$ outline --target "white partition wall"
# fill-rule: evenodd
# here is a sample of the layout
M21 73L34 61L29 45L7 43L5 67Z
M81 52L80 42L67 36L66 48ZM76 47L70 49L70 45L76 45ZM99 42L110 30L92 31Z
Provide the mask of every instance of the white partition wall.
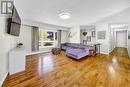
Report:
M13 74L26 70L25 69L26 64L25 66L26 62L25 56L26 54L25 49L16 47L17 48L12 49L9 53L9 73L10 75Z

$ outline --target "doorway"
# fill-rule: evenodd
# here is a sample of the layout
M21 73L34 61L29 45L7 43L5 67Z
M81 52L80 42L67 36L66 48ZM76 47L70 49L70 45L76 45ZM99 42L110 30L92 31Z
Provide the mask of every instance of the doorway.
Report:
M127 48L127 31L125 30L121 30L123 31L116 31L116 47L122 47Z

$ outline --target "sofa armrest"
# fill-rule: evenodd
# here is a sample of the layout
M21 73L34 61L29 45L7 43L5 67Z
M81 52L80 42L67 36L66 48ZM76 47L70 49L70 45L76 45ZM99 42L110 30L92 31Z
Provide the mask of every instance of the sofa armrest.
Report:
M66 43L62 43L61 46L66 46Z
M66 43L62 43L64 44L61 44L61 48L62 50L66 50L67 46L66 47Z

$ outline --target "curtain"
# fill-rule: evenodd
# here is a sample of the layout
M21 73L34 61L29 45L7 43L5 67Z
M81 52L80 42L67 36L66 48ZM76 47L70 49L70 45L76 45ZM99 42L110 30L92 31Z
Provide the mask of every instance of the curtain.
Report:
M32 51L39 51L39 37L38 39L39 28L34 26L32 26Z
M61 30L58 30L58 48L61 48Z

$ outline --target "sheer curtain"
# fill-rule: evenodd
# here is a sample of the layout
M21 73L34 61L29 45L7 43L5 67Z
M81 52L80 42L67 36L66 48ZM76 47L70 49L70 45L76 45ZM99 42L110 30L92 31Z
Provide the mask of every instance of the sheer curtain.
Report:
M39 31L39 28L35 26L32 26L32 51L39 51L39 39L38 35Z

